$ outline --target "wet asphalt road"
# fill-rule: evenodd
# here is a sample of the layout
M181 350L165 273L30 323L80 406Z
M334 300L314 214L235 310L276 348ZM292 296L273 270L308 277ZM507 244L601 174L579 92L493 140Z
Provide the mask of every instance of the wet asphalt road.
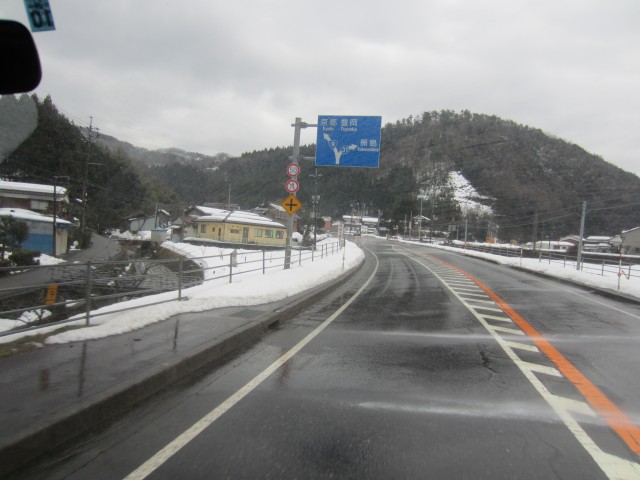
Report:
M639 458L599 414L573 408L570 416L579 426L571 430L499 343L506 340L546 391L572 405L585 403L584 397L566 377L553 374L554 365L543 353L533 351L533 342L504 319L493 322L506 327L487 330L465 303L469 300L486 318L502 316L479 292L446 275L454 269L437 261L441 258L480 280L510 305L637 425L640 415L640 381L636 381L639 364L640 307L597 296L586 291L447 252L367 238L367 263L351 281L305 312L266 335L263 340L205 376L193 379L133 412L116 424L59 457L28 472L28 478L122 479L261 372L333 314L376 272L367 287L340 315L304 347L165 462L157 462L148 478L158 479L237 478L420 478L563 479L634 478L633 465ZM444 282L467 291L463 303ZM603 468L603 459L612 461Z

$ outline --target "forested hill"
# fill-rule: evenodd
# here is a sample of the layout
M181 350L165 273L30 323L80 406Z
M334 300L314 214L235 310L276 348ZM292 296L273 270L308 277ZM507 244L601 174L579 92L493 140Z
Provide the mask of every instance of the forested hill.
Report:
M497 225L501 239L527 241L536 238L553 238L578 233L583 200L587 202L586 234L591 235L612 235L640 224L640 178L616 167L574 145L535 129L493 116L463 112L431 112L386 125L382 132L380 169L319 168L318 191L321 197L319 211L325 215L336 216L351 212L353 207L375 216L380 209L384 217L397 224L419 213L421 194L423 214L432 218L435 229L446 230L463 223L465 219L477 238L484 238ZM283 186L290 148L273 148L245 154L221 165L217 171L205 174L196 167L173 164L149 169L156 178L175 188L180 195L195 202L210 201L226 202L230 191L232 202L248 207L267 201L281 201L285 196ZM494 216L487 216L456 201L454 187L449 180L452 171L459 171L485 199L477 199L492 207ZM313 162L303 161L299 196L304 206L310 206L315 184ZM301 149L304 156L313 156L315 147L308 146Z
M385 127L383 138L384 164L388 167L399 163L413 169L418 185L439 185L443 181L440 172L454 169L461 172L480 193L492 198L492 206L504 238L527 239L537 225L539 237L557 238L568 233L579 233L579 217L582 202L587 201L588 215L586 225L588 235L611 235L640 225L640 178L613 165L575 145L549 135L538 129L527 127L492 116L460 112L425 112L421 118L402 121Z
M471 234L479 240L497 232L502 240L528 241L534 238L558 238L566 234L578 234L583 201L587 201L586 235L612 235L640 225L640 178L616 167L574 145L534 129L495 117L467 112L429 112L384 126L382 133L380 169L324 167L315 169L312 161L303 160L299 196L303 204L302 216L310 214L315 187L320 197L318 213L335 217L353 212L375 215L380 211L389 225L401 225L422 210L435 230L449 230L466 223ZM248 153L229 159L227 155L206 156L173 149L152 153L109 137L89 141L84 132L59 113L50 97L40 101L33 95L38 113L38 125L32 135L0 164L2 178L50 184L55 176L69 186L72 198L80 198L86 165L88 223L94 230L122 226L127 217L141 211L150 214L157 204L177 216L188 205L231 201L246 209L268 202L280 203L285 197L284 185L291 148L272 148ZM493 213L489 214L457 199L451 172L460 172L478 192L478 201L491 207ZM2 96L0 109L8 115L19 110L27 97ZM313 157L316 146L302 146L302 155ZM71 213L79 216L77 204Z
M4 118L8 112L14 111L20 102L30 102L37 111L37 125L32 134L0 163L0 177L10 180L51 185L55 183L68 187L71 201L65 216L80 218L83 184L86 184L87 202L87 226L96 231L126 225L127 218L141 211L153 212L156 202L167 204L182 202L177 195L140 171L123 152L112 153L84 137L80 129L59 112L49 96L41 100L34 95L24 95L20 97L4 96L0 97L0 116Z

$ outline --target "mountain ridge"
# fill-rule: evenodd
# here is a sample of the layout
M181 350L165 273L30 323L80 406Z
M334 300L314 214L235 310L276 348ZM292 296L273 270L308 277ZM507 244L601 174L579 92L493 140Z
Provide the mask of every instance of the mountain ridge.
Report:
M382 128L380 168L374 169L316 167L311 160L301 159L300 189L298 196L304 206L300 214L308 219L313 208L312 195L320 195L317 214L335 217L351 213L380 214L387 226L401 230L409 219L421 212L430 219L429 226L432 230L459 232L461 223L467 225L475 238L482 239L499 231L502 239L523 242L578 233L583 202L587 202L586 234L613 235L640 225L640 178L615 166L571 143L537 129L491 115L443 110L428 112L389 123ZM285 167L290 161L291 147L279 147L244 153L234 159L223 153L211 156L174 148L151 151L106 135L87 141L87 131L75 126L57 110L50 96L41 101L34 96L38 109L38 125L32 135L0 164L0 173L4 178L45 183L55 176L67 176L72 196L81 199L83 182L87 188L88 221L93 228L115 227L129 215L160 205L177 216L189 205L211 202L240 204L244 208L252 208L265 202L281 202L285 197ZM456 195L456 183L449 180L455 171L466 179L477 193L475 201L491 208L491 212L478 208L464 208ZM8 96L0 100L0 107L11 110L18 100ZM302 157L314 157L315 145L301 146Z

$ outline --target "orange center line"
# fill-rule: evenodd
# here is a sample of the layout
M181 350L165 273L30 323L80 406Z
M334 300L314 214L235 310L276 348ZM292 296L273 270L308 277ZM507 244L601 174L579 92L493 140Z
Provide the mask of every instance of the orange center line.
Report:
M499 296L483 283L466 272L443 260L433 256L435 259L461 273L479 286L534 342L537 346L557 367L562 374L577 388L592 407L620 437L636 455L640 455L640 428L598 388L546 339L542 334L523 318Z

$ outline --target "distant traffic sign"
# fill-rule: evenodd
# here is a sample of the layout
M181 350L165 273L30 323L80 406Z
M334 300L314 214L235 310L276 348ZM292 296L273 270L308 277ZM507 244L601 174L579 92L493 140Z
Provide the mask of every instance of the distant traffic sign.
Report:
M293 194L299 190L299 184L296 180L292 179L289 179L285 184L285 190L289 193Z
M289 215L293 215L302 205L300 201L295 197L295 196L291 195L285 199L281 204L281 205Z
M333 166L377 168L379 164L381 125L381 116L330 116L322 115L318 117L316 152L316 166Z
M287 166L286 172L289 177L295 177L299 175L300 171L300 167L298 164L292 163Z

